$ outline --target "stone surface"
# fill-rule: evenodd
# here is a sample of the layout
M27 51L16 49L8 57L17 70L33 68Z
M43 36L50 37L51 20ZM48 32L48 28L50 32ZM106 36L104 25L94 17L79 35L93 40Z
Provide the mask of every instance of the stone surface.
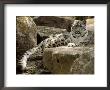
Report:
M16 69L17 73L18 73L22 72L20 70L19 64L18 63L20 59L21 59L23 54L28 50L32 48L37 45L37 27L32 18L28 16L17 16L16 19L16 64L17 68Z
M37 33L37 44L39 44L44 40L50 36L48 36L42 33Z
M37 27L32 18L27 16L17 16L16 19L16 47L17 51L16 49L17 53L17 57L18 59L20 54L20 57L23 53L31 48L32 48L37 45Z
M57 34L67 32L67 30L65 29L58 28L45 26L37 26L37 31L40 33L45 34L43 35L48 36L52 34Z
M73 47L75 48L70 47L62 46L64 47L50 48L45 49L44 53L43 62L44 66L51 72L54 74L93 74L94 72L94 51L93 47Z
M70 31L71 27L72 19L67 19L62 17L61 19L61 17L51 16L46 17L48 16L39 16L41 17L34 18L34 20L37 26L45 26L58 28L65 29L67 29L67 31Z
M86 29L89 31L94 31L94 18L92 19L87 19L86 22Z

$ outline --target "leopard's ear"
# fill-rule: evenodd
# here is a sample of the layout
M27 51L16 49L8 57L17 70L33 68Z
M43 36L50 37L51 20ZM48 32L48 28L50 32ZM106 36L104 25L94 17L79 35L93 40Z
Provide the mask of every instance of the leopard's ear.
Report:
M72 31L76 28L82 26L83 22L84 21L78 20L74 20L74 21L71 26L71 31Z

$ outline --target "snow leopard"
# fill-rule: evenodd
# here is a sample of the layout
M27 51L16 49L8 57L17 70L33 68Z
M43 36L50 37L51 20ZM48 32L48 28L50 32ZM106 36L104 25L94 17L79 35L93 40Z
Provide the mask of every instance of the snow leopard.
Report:
M34 48L28 50L28 52L27 50L19 61L17 65L22 72L24 72L26 70L27 64L28 59L30 58L33 59L31 58L36 58L36 59L41 56L42 58L43 56L43 55L45 48L53 48L61 46L74 47L79 45L81 40L82 40L83 40L82 38L86 37L88 33L88 31L86 29L86 25L84 21L78 20L74 20L74 22L71 26L71 32L67 32L53 35L50 35L49 38L48 38L44 40L35 47L32 47ZM79 38L81 39L80 41Z

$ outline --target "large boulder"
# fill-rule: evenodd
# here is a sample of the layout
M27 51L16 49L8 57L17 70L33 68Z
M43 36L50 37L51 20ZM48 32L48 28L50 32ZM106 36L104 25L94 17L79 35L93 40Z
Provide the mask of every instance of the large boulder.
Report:
M17 16L16 19L16 59L17 63L16 61L17 67L17 73L19 70L18 61L19 61L24 53L28 50L36 46L37 44L37 27L32 18L28 16Z
M16 19L16 47L17 55L19 55L20 54L21 56L20 51L23 55L24 52L31 48L32 48L37 45L37 27L32 18L28 16L17 16Z
M93 47L73 47L75 48L70 47L62 46L64 47L50 48L45 49L43 59L43 63L46 68L54 74L93 74L94 72L94 51Z
M40 16L38 17L34 17L33 19L35 22L37 26L45 26L58 28L65 29L68 31L72 30L71 29L71 25L73 21L72 19L68 19L60 17L54 16Z

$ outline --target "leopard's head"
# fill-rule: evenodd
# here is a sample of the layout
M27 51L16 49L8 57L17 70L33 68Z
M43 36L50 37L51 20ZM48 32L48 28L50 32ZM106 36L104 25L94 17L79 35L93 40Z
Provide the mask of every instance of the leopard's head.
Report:
M70 31L71 35L75 38L82 37L86 36L84 35L87 34L88 31L86 29L86 22L84 21L79 20L75 20L72 25L71 28L71 33Z

